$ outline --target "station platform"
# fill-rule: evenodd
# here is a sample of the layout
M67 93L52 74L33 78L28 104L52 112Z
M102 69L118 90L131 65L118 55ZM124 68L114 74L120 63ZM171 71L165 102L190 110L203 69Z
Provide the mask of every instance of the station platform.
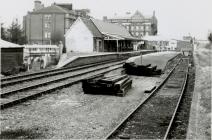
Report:
M86 57L98 55L111 54L109 53L90 53L76 52L71 52L63 54L62 55L56 67L56 68L60 68L68 64L69 63L70 63L79 57Z
M206 45L201 44L200 46L194 47L194 60L196 69L195 72L195 84L192 101L190 113L189 124L187 134L187 139L198 140L207 140L211 139L211 87L211 80L212 66L211 57L212 51L211 49L212 45L210 45L210 48L207 48Z
M151 64L151 66L157 66L157 70L158 69L164 70L167 63L167 62L175 57L179 54L181 53L179 52L175 52L168 51L164 52L157 52L151 53L144 55L140 56L136 56L128 59L127 62L130 63L128 62L133 62L137 65L146 65Z
M158 52L149 54L142 56L142 65L144 65L151 64L152 66L156 65L158 69L164 70L167 63L167 62L179 54L181 53L177 52L171 52L167 51L169 52Z
M90 64L100 62L114 60L122 59L126 59L133 56L138 56L138 55L150 53L155 52L154 50L141 50L141 51L123 52L98 52L88 53L74 52L70 52L62 55L56 68L59 68L69 66L73 67L76 66L81 66L86 64Z

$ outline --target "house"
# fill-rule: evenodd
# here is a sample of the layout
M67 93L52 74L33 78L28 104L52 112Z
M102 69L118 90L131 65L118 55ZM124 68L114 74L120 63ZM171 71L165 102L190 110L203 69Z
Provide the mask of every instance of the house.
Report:
M75 20L80 16L85 17L89 17L88 12L89 14L89 9L82 9L74 10L71 3L53 3L52 5L45 7L44 6L39 0L35 0L34 3L34 7L33 11L28 12L26 16L23 17L23 28L27 41L28 44L51 45L58 45L61 40L64 45L65 41L64 34L65 34Z
M143 36L148 35L156 35L158 31L157 30L157 19L155 15L155 11L154 10L153 15L149 16L144 16L141 12L137 10L136 12L132 14L129 12L125 13L127 14L123 16L119 16L115 15L114 17L109 18L106 16L103 17L103 20L111 23L118 24L123 26L129 31L132 36L140 38Z
M23 46L21 46L17 44L12 43L4 40L0 39L1 56L1 73L8 72L6 71L11 70L19 66L22 66L23 62Z
M72 51L77 52L120 52L133 51L133 43L137 41L139 41L140 40L136 38L131 36L129 32L122 26L106 22L97 19L89 18L91 19L83 18L79 17L72 25L65 35L65 41L67 53Z

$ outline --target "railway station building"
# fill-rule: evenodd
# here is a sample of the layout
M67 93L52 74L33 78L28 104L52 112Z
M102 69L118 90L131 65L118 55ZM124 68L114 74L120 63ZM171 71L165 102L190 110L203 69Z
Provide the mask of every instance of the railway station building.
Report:
M134 14L132 14L128 12L124 16L120 16L114 15L116 16L109 18L111 17L104 16L103 19L104 21L112 23L121 25L127 29L130 33L132 36L140 38L143 36L148 35L156 35L158 31L157 30L157 19L155 15L155 11L154 11L152 16L144 16L141 12L137 10Z
M105 22L101 20L90 18L91 19L82 18L78 18L66 33L65 35L67 52L120 52L133 51L133 44L138 41L141 40L130 35L130 33L122 26L106 22Z

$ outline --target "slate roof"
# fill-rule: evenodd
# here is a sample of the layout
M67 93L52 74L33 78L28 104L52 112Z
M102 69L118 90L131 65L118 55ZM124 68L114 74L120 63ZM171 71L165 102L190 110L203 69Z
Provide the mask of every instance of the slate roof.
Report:
M107 36L119 39L138 40L142 40L131 36L130 34L123 26L111 23L106 22L96 19L90 18L90 19L79 17L76 21L76 22L80 20L84 23L89 30L90 30L94 37L98 37L103 38L101 37ZM70 29L65 33L68 34L71 28L70 26ZM73 25L75 24L74 22Z
M0 48L23 48L23 46L9 42L4 40L0 39Z
M99 38L103 37L101 33L98 29L90 19L82 18L81 19L83 22L88 28L92 33L94 37L101 37Z
M95 19L92 18L91 20L98 29L102 34L111 35L117 36L122 38L129 39L137 39L133 37L130 34L123 26L111 23L105 22L101 20Z
M63 14L68 13L74 13L74 12L66 8L56 5L50 5L52 6L45 7L41 9L31 12L34 13L65 13Z

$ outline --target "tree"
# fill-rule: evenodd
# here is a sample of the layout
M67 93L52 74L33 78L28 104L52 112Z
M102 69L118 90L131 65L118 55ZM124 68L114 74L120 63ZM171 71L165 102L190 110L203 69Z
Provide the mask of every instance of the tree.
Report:
M209 33L208 39L210 42L211 44L212 42L212 33Z
M3 27L3 24L1 24L1 38L4 40L9 41L9 35L7 34L9 34L6 28Z
M8 30L9 34L9 40L10 42L22 45L26 43L26 39L24 35L22 29L21 31L21 27L19 23L18 25L18 21L16 18L15 22L14 20Z

